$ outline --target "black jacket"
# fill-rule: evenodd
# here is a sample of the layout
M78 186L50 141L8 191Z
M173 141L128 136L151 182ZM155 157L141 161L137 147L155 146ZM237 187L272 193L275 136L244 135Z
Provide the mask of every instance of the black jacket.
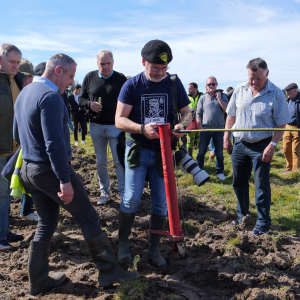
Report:
M127 79L123 74L116 71L112 74L109 78L105 79L103 77L99 78L99 70L94 70L96 71L89 72L85 77L82 84L81 91L79 98L79 102L87 109L90 109L90 121L98 124L105 125L115 125L115 115L118 101L118 97L121 89L123 85ZM102 103L102 109L100 114L93 111L89 108L92 101L97 102L100 96Z
M14 111L13 100L11 91L10 87L11 83L10 82L10 78L8 74L0 71L0 154L13 154L13 125ZM17 85L21 91L23 87L23 84L25 80L26 76L19 71L14 77Z
M292 100L295 101L296 116L297 128L300 128L300 92L298 92L298 93L294 99ZM287 102L288 102L292 99L290 99L288 97ZM298 136L300 136L300 131L298 131Z
M67 109L69 117L70 117L70 110L68 98L66 91L64 91L61 95L62 98Z
M79 108L81 109L81 112L86 113L86 111L83 105L79 104L79 106L75 99L74 94L73 94L68 97L68 98L70 106L71 112L74 116L76 116L80 113Z

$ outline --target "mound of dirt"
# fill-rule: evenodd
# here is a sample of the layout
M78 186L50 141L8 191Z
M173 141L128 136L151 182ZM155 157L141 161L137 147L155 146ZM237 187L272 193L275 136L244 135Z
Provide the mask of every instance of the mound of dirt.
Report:
M300 238L272 234L259 237L250 235L256 221L247 215L240 226L234 226L231 222L237 215L229 214L223 206L217 206L213 203L204 203L201 198L181 189L181 201L185 223L185 247L186 253L183 258L179 253L173 254L173 248L167 238L163 236L160 248L162 255L168 262L168 267L163 269L156 268L147 260L148 236L144 231L148 229L151 210L150 191L146 187L135 219L129 245L133 255L140 255L140 262L136 265L142 281L146 282L148 286L143 299L186 299L190 300L205 299L228 300L239 299L300 299ZM56 299L102 299L112 299L118 287L103 289L97 285L97 271L91 260L80 230L70 215L62 209L60 221L51 243L50 272L64 271L68 278L63 285L38 296L30 296L27 291L28 281L27 267L29 246L36 229L36 222L21 219L19 215L20 207L20 199L12 199L10 220L11 231L25 235L24 241L13 243L14 248L10 251L0 251L0 299ZM97 206L96 202L100 194L96 171L96 156L86 155L83 149L73 149L74 158L72 164L86 187L91 200L101 219L101 224L106 230L116 252L118 244L118 215L119 203L116 177L113 163L109 161L109 170L111 182L111 200L104 206ZM122 264L123 269L132 269L132 265ZM131 290L126 299L130 299Z

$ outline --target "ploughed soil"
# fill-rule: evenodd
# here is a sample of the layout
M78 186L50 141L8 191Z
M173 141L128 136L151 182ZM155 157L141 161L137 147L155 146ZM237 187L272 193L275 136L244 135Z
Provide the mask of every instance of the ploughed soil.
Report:
M270 234L259 237L249 234L256 222L249 216L245 217L241 226L234 226L231 222L237 216L227 212L225 206L218 206L212 202L202 202L200 196L181 189L181 204L186 225L185 244L186 253L183 258L179 253L173 254L173 247L166 237L162 238L160 247L162 255L168 262L168 268L158 269L147 260L148 236L144 231L148 228L151 209L150 190L145 188L130 238L130 246L133 256L140 255L140 260L137 265L137 269L141 276L139 280L146 283L147 287L143 296L136 297L133 290L129 291L126 299L186 299L190 300L207 299L300 299L300 238L282 234L278 225ZM0 251L0 299L102 299L113 299L119 285L106 289L99 287L97 281L97 271L91 260L80 229L69 214L62 208L60 221L56 232L52 240L50 260L50 272L64 271L68 279L61 286L38 296L30 296L27 290L28 282L27 265L30 242L33 238L37 222L23 219L19 216L20 210L20 199L16 198L12 200L10 219L11 232L25 235L24 241L13 243L13 249L6 251ZM113 162L109 161L109 170L111 182L111 199L105 206L96 206L99 195L99 186L96 179L96 161L93 155L84 156L84 150L73 148L74 159L72 163L85 186L92 202L99 215L102 227L106 230L116 253L118 245L118 217L119 201L117 189L117 182ZM122 264L123 269L131 269L133 265Z

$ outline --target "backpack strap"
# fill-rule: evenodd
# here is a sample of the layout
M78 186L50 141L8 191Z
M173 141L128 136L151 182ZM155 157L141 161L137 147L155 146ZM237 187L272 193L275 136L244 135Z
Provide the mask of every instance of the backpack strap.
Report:
M170 75L170 86L172 102L172 109L173 119L174 125L178 124L178 109L177 102L178 104L177 93L177 84L176 77L177 79L177 74L174 74Z

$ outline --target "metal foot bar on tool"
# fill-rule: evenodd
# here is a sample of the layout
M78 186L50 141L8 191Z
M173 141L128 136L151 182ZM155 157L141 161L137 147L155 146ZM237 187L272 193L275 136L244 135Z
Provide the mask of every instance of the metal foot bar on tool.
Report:
M171 242L173 246L173 252L174 254L178 249L181 255L185 255L184 246L184 234L181 229L180 222L178 205L175 178L174 165L171 144L171 138L172 134L170 128L170 124L166 123L168 124L159 125L159 133L160 139L163 169L165 185L166 195L168 210L170 233L166 231L146 230L146 233L154 233L164 235L168 237Z

